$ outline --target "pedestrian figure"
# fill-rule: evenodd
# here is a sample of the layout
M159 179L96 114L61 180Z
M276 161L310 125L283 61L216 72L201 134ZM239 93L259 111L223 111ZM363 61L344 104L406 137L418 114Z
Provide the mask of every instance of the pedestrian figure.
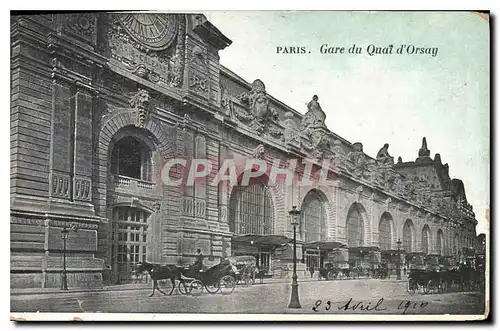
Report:
M313 275L315 271L314 266L311 266L310 269L311 278L313 278Z
M202 271L203 267L203 254L202 254L200 249L197 249L197 254L195 263L193 265L194 270L197 272Z

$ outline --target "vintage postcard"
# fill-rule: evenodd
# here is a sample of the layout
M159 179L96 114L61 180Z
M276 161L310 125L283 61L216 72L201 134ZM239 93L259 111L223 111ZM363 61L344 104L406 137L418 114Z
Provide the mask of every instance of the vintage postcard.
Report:
M11 13L11 96L10 307L12 320L239 320L344 320L401 321L484 320L490 313L489 245L490 170L490 13L468 12L253 11L167 12L129 12Z

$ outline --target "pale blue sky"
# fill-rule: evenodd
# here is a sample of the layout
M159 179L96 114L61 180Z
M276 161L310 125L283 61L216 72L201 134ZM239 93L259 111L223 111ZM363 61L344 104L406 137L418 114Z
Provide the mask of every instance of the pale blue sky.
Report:
M326 123L329 129L352 142L362 141L366 153L374 157L385 142L390 144L389 152L396 158L401 155L404 161L415 160L424 135L432 155L440 152L442 161L450 165L450 177L464 180L467 197L472 204L478 220L477 233L486 231L485 209L490 205L489 186L490 182L489 169L489 33L488 22L476 14L447 12L379 13L357 12L220 12L205 12L211 22L234 42L220 53L222 64L250 82L258 78L264 82L269 93L301 113L305 112L307 103L315 93L327 115ZM370 44L381 46L406 44L439 48L437 56L421 55L366 55L366 47ZM349 47L355 44L362 47L363 55L321 55L319 49L322 44ZM306 46L311 54L276 54L276 46Z

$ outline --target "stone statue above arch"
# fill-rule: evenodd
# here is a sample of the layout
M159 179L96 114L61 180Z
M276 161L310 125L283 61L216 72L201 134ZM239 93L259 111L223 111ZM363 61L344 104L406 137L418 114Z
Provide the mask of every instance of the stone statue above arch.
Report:
M379 151L377 154L376 158L378 163L382 165L393 165L394 163L394 159L388 152L389 144L386 143Z
M323 111L318 101L318 96L314 95L311 101L307 105L308 110L304 116L302 120L301 127L303 129L308 129L321 127L325 127L325 123L326 115Z

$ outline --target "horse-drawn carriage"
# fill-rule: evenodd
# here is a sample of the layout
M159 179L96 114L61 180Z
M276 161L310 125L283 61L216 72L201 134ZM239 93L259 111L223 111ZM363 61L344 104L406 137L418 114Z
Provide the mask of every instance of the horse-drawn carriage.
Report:
M193 270L192 266L183 269L181 279L178 286L179 292L182 294L201 294L205 288L208 293L214 294L218 292L226 295L231 294L234 290L236 282L236 269L229 260L225 259L220 262L219 264L215 265L204 271Z
M214 294L218 292L225 294L230 294L234 291L236 280L236 267L232 265L228 259L223 259L220 263L209 268L203 271L198 270L192 266L188 267L182 267L174 265L161 265L144 262L138 264L136 268L136 273L141 273L146 272L150 275L153 285L153 291L150 296L154 295L156 289L165 295L167 294L159 288L158 283L161 280L166 280L170 279L172 286L169 295L171 295L177 286L178 291L182 294L201 294L205 288L208 293ZM178 281L178 285L176 286L176 281Z
M422 256L413 256L410 262L410 271L408 277L407 291L410 293L422 292L426 294L432 291L434 292L443 293L446 286L445 276L447 271L442 269L437 258Z
M364 275L364 271L360 266L356 267L345 265L338 265L336 266L332 263L325 263L324 267L319 268L319 279L331 280L338 279L352 279L359 278Z
M443 293L446 287L445 274L439 270L427 270L411 269L408 278L408 284L407 289L409 293L415 293L421 291L426 294L432 291L434 292Z
M319 279L332 280L337 278L339 274L341 269L337 267L332 263L325 263L325 265L324 266L319 268Z
M240 284L247 285L251 285L255 283L255 277L258 272L256 265L256 258L253 256L235 256L230 258L229 259L230 263L236 267L235 276L235 281Z
M409 293L421 292L425 293L434 292L442 293L454 288L461 291L466 290L473 290L479 286L480 272L470 266L463 264L456 266L444 265L440 263L439 259L431 257L425 259L420 259L419 263L414 263L410 265L410 272L408 276L408 282L407 289Z

